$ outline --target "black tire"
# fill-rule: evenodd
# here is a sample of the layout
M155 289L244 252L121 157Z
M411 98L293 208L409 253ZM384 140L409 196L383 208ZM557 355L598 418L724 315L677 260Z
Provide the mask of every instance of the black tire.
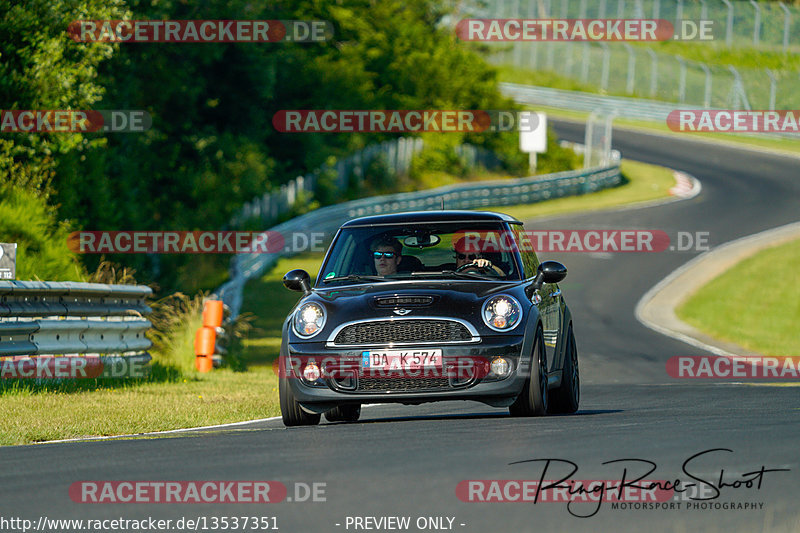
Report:
M355 422L360 418L361 410L361 404L351 405L341 405L325 413L326 420L330 422Z
M570 324L568 330L565 351L565 357L561 385L551 393L551 397L550 412L555 413L567 414L576 412L578 410L580 398L580 383L577 348L573 331L572 324Z
M513 404L509 407L509 411L512 416L542 416L547 413L548 405L547 372L546 352L544 346L542 328L538 327L532 356L530 376L526 380L523 390Z
M288 382L288 378L279 378L279 393L281 413L284 424L288 427L296 426L315 425L319 423L321 415L308 413L302 409L296 400Z

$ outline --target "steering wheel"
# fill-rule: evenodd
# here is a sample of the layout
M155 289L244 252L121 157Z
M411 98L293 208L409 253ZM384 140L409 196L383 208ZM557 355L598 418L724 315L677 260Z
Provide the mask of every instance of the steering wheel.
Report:
M454 272L463 272L467 270L472 269L479 271L479 273L484 273L493 275L498 276L497 272L496 272L492 266L479 266L473 263L469 263L457 268Z

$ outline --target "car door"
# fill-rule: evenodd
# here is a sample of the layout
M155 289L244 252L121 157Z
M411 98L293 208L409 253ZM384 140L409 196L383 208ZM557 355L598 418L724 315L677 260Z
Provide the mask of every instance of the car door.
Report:
M544 284L541 288L531 293L531 302L537 306L542 322L545 349L549 372L560 367L560 361L557 361L557 341L561 325L560 306L561 291L557 284ZM520 226L515 232L526 280L536 276L539 263L538 258L529 240Z

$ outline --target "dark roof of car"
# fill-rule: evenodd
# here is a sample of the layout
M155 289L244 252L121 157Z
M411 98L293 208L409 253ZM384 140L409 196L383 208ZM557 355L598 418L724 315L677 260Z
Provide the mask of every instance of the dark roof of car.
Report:
M481 211L449 210L440 210L438 211L420 211L368 216L351 220L342 225L342 227L358 227L380 225L388 225L418 223L451 222L504 222L516 224L522 223L512 216L500 213Z

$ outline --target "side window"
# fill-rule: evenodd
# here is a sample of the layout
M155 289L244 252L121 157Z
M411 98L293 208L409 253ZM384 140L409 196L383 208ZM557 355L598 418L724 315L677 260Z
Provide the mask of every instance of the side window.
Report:
M526 279L535 276L539 265L539 262L534 250L532 241L528 235L523 229L521 225L516 225L514 231L516 241L519 249L524 270L524 276Z

